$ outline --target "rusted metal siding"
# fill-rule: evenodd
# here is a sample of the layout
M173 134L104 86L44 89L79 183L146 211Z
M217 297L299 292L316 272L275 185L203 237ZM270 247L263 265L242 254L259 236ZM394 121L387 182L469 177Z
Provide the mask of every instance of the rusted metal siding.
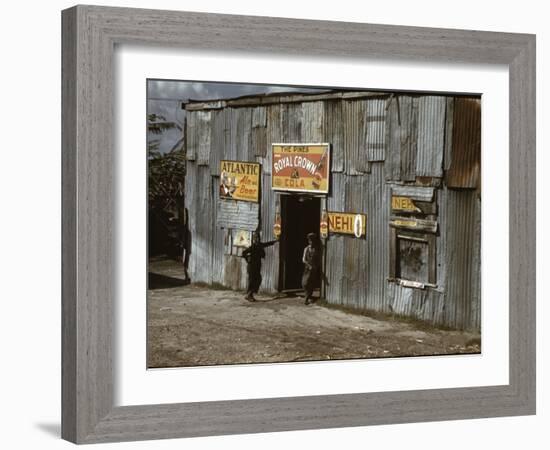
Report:
M308 143L314 143L323 142L324 105L323 102L308 102L302 104L302 113L301 142Z
M343 304L344 299L342 293L343 265L342 262L344 258L344 243L345 237L341 235L330 234L326 242L325 253L326 251L325 260L326 294L326 298L329 303L338 304ZM331 179L332 186L331 189L331 194L327 199L327 209L330 211L342 211L345 203L345 190L346 176L341 173L333 173Z
M445 294L446 292L445 324L455 328L479 329L481 322L481 297L480 262L481 204L476 192L472 190L463 190L459 191L448 189L446 193L447 198L445 223L446 245L445 258L442 262L446 267Z
M434 325L443 325L445 303L443 294L435 290L417 289L402 286L395 283L390 283L388 287L388 300L391 305L391 311L395 314L407 316L428 322Z
M274 240L273 231L274 221L277 204L278 195L271 190L271 177L268 175L264 175L262 181L262 192L261 219L261 238L263 242ZM262 273L263 281L261 287L261 291L273 292L277 291L278 287L279 273L279 245L276 244L265 249L266 256L262 264Z
M450 166L446 176L447 186L454 188L477 188L479 183L481 160L481 105L479 99L463 98L454 98L453 114L452 147Z
M442 177L443 173L443 157L445 145L445 124L446 98L439 96L423 96L418 99L418 120L417 143L416 168L416 176Z
M230 151L231 158L226 158L240 161L254 161L254 153L251 148L252 118L252 110L249 108L231 108L231 117L230 132L231 136Z
M262 165L262 170L264 174L271 175L271 165L272 161L271 148L271 143L280 143L284 141L282 125L282 106L278 104L267 107L267 113L266 111L267 127L266 131L267 137L267 149L265 157L258 157L257 159Z
M198 148L198 139L197 132L198 128L197 126L198 114L192 113L188 113L186 119L186 128L185 132L186 144L186 159L189 161L195 161L197 156Z
M365 140L366 144L367 158L369 162L385 161L385 150L386 144L385 140L386 100L385 98L382 99L372 99L366 101L366 128L365 126L366 134Z
M454 97L446 97L446 109L445 132L445 145L443 166L445 174L449 170L451 162L452 147L453 141L453 127L454 105Z
M197 164L202 165L209 165L210 161L211 137L211 111L199 111L197 115L196 127L197 141Z
M294 104L281 104L281 116L282 134L283 142L296 143L301 141L302 133L302 120L303 114L302 105L298 103Z
M343 172L345 167L344 146L343 115L343 110L342 101L336 100L325 101L324 112L324 136L323 141L326 142L331 143L331 172Z
M345 305L355 307L364 308L366 303L367 289L368 262L367 255L367 243L366 239L358 239L352 236L344 236L343 245L342 284L344 303ZM370 175L354 177L346 183L344 183L345 191L344 207L339 211L344 211L362 213L364 196L369 188L369 181Z
M361 175L370 171L365 139L365 116L366 102L363 100L345 100L342 107L343 119L343 156L346 162L344 171L348 175Z
M226 140L226 110L216 110L211 112L211 143L210 158L209 162L211 175L219 176L220 168L220 161L225 158Z
M189 227L191 242L191 254L189 262L189 274L192 280L198 282L212 283L212 218L213 208L211 178L208 166L198 166L195 164L189 164L186 180L186 187L193 183L195 188L193 192L192 199L186 198L192 202L188 202L189 223Z
M385 172L383 163L371 163L371 173L367 178L368 183L364 192L363 203L363 210L367 215L367 235L366 239L367 249L367 258L364 264L367 271L366 298L365 309L388 312L388 304L386 300L387 282L389 267L389 221L391 197L390 186L385 183Z
M211 231L212 241L212 250L211 254L212 258L211 262L212 282L218 284L223 284L224 280L223 274L224 270L225 236L226 230L217 225L218 208L214 206L220 201L219 196L219 177L212 177L211 182L212 192L211 197L213 206L212 211Z
M329 235L326 250L326 275L328 283L326 290L326 298L329 303L345 305L358 308L381 311L388 311L388 304L386 300L387 277L389 260L388 251L388 231L390 188L385 184L383 163L374 163L371 168L371 173L366 175L351 177L341 174L332 174L333 192L327 200L328 211L347 211L367 214L367 239L359 239L349 236Z
M404 95L396 95L388 100L386 122L386 159L385 161L386 179L392 181L416 181L417 133L418 109L418 98Z
M217 204L218 210L217 219L217 223L219 227L231 229L239 229L253 231L257 229L259 224L259 204L250 202L227 200L220 199Z
M255 107L252 112L252 122L251 145L254 156L259 157L265 157L268 151L267 138L267 111L265 107Z

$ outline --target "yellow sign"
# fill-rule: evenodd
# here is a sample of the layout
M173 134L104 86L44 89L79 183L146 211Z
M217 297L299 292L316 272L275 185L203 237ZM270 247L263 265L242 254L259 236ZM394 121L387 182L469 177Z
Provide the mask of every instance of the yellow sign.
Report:
M396 219L390 222L396 226L406 227L415 228L417 227L418 223L416 220L408 220Z
M222 160L220 170L220 179L219 194L220 198L225 199L237 200L253 202L259 202L259 191L261 166L257 163L237 161L228 161Z
M409 212L421 212L421 210L414 204L413 200L408 197L396 196L392 196L392 209L397 210Z
M294 191L320 193L328 193L329 189L329 179L330 145L325 143L317 144L272 144L272 189L284 191Z
M348 234L353 235L358 238L365 237L366 233L366 215L361 214L334 212L328 212L328 224L329 232L332 233Z

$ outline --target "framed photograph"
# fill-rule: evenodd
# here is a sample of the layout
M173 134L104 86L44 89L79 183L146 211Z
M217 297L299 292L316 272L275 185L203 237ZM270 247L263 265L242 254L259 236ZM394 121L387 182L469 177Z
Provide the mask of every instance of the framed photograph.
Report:
M186 437L529 414L535 413L535 37L530 35L84 6L63 10L63 438L80 443ZM410 67L385 65L384 60L415 63ZM223 65L223 78L212 75ZM329 29L333 40L321 39ZM457 79L440 75L459 72Z

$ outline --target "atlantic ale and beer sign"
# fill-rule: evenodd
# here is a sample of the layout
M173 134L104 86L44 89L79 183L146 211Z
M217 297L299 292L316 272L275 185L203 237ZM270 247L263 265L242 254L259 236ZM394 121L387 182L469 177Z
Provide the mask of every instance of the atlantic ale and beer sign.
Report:
M258 163L238 161L233 161L221 160L220 175L219 198L252 202L259 202L260 181L261 165Z
M272 145L272 190L293 191L325 194L329 192L329 181L330 145L326 143L302 144L291 144L277 143Z

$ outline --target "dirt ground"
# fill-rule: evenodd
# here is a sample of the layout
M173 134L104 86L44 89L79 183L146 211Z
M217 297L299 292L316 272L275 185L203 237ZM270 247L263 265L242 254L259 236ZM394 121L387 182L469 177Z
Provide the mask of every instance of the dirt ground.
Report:
M480 353L480 334L437 329L415 322L387 317L372 317L327 306L319 302L305 306L302 298L296 295L257 295L257 302L252 303L245 300L242 292L185 284L182 279L181 267L173 261L162 260L150 263L148 302L148 368L249 363L264 363L387 357L475 353Z

